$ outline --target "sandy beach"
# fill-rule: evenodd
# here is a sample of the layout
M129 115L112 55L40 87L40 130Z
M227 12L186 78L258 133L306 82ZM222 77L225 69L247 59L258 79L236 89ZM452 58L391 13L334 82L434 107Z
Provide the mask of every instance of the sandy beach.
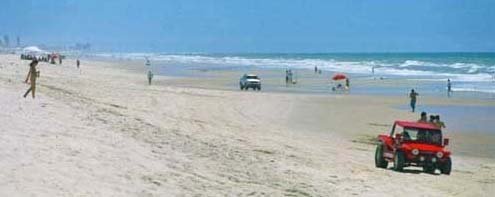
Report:
M408 102L407 96L358 95L295 93L279 91L239 91L236 85L240 73L235 71L214 73L214 79L204 78L171 77L155 75L154 85L147 85L144 65L129 61L100 61L82 60L81 71L77 70L74 59L65 59L63 65L39 64L40 75L36 99L21 98L28 86L23 81L29 68L27 60L21 60L15 55L0 55L0 170L0 196L354 196L491 196L495 190L495 133L477 134L447 132L453 153L453 170L451 176L427 174L415 167L402 173L374 167L375 136L389 132L392 122L397 119L416 120L420 115L396 108ZM432 97L423 97L420 104L471 105L495 106L494 100L445 99ZM277 80L269 78L268 83L277 84Z

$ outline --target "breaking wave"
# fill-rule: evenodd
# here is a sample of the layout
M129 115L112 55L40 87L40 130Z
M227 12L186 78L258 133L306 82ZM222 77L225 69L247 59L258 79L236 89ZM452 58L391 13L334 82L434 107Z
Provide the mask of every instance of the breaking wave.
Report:
M166 54L144 53L102 53L95 56L136 60L148 58L154 61L184 64L226 66L255 66L265 68L282 68L305 69L312 69L316 66L323 70L335 72L342 72L354 74L371 74L373 68L376 75L385 76L408 76L437 79L445 79L450 78L457 81L461 81L480 82L493 80L493 74L495 71L495 65L482 65L474 63L464 62L443 63L424 61L406 59L406 60L393 61L385 59L352 61L353 60L338 60L331 58L309 58L293 56L289 58L276 56L269 57L243 56L223 56L203 54Z

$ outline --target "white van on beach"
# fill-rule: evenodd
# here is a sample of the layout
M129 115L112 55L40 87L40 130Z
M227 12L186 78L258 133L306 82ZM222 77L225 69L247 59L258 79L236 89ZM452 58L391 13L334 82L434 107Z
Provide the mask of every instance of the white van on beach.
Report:
M240 78L240 82L239 82L241 91L242 90L248 90L249 88L253 88L253 90L261 90L261 82L260 78L256 75L252 74L245 74Z

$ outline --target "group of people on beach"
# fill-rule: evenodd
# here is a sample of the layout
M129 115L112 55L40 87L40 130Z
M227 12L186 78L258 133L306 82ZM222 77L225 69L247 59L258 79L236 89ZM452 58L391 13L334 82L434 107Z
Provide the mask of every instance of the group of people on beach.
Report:
M39 61L49 62L48 61L48 57L44 56L38 56L27 54L21 54L20 57L21 60L35 60L35 59Z
M295 78L293 77L295 76L294 72L290 69L286 69L286 73L285 78L286 85L291 84L296 84L297 82Z
M62 64L62 60L64 57L60 55L55 54L41 55L35 56L37 55L25 54L21 54L20 57L21 60L36 60L39 62L49 62L52 64L56 64L56 59L58 59L58 63L61 64Z
M426 112L422 112L418 121L418 122L425 123L429 123L434 125L439 128L446 128L445 123L440 120L440 116L438 115L430 115L428 121L428 116Z
M336 92L337 91L343 91L348 92L350 89L350 79L348 78L345 79L345 83L344 85L340 83L339 82L336 86L332 87L332 91Z

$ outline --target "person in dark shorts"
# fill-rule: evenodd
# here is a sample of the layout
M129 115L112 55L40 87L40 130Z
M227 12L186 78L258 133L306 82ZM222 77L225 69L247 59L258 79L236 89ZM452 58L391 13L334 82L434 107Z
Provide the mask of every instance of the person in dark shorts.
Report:
M410 105L413 113L414 112L415 112L417 97L419 94L414 91L416 90L412 89L409 95L410 99Z
M149 84L150 86L152 81L153 75L153 74L151 70L148 70L147 76Z
M452 80L448 79L447 84L447 93L448 97L450 97L452 92L451 85L452 87L451 81Z
M285 80L287 86L289 82L289 70L286 70L286 73Z

